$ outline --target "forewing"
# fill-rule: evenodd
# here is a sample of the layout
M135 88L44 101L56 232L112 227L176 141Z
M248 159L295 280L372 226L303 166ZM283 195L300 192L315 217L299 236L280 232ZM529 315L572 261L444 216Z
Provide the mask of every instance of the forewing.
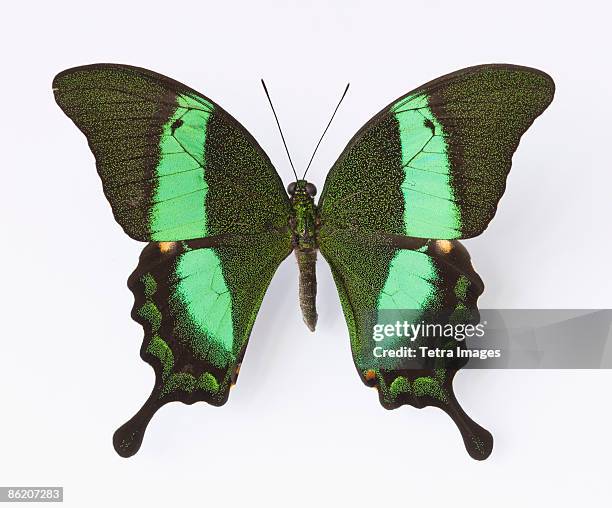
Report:
M112 207L116 220L132 238L143 241L176 241L207 237L221 234L264 231L285 226L290 206L282 183L267 156L252 136L233 117L212 101L189 87L148 70L124 65L98 64L65 70L54 78L53 87L57 103L86 136L95 158L105 193Z
M492 450L492 438L490 433L472 421L457 402L451 386L456 371L466 362L450 361L414 370L393 359L376 357L373 351L373 326L380 322L382 313L395 310L412 310L415 324L432 316L446 316L449 320L477 315L477 300L483 289L482 281L472 267L468 253L457 240L424 240L370 232L353 228L336 229L324 224L320 232L320 249L330 266L339 294L349 331L354 363L363 382L378 389L380 402L386 408L391 409L407 404L417 407L436 406L448 413L458 426L470 455L478 459L485 459ZM393 348L413 345L407 337L395 339Z
M230 386L235 382L253 324L268 285L279 264L291 252L290 237L285 233L268 233L259 235L228 236L194 241L151 243L143 249L138 266L129 279L128 284L135 297L132 317L144 327L145 335L141 351L141 357L155 368L156 380L152 394L141 410L115 433L114 444L118 454L129 457L139 449L147 424L157 409L169 402L178 400L190 404L200 400L219 406L227 401Z
M452 239L473 237L481 233L492 219L505 188L512 157L524 132L552 101L555 87L551 77L536 69L510 65L484 65L464 69L442 77L424 85L393 102L374 117L355 135L329 173L321 197L320 205L322 222L342 227L351 225L367 230L423 238Z

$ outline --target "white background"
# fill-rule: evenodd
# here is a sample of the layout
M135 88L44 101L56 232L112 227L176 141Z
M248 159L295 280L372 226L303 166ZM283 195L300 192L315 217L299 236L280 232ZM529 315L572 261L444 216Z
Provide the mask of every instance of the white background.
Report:
M281 266L267 294L255 326L237 387L225 407L166 405L153 419L139 454L125 461L112 450L111 434L141 406L153 384L153 370L138 358L143 330L128 317L133 299L125 284L143 246L128 238L113 220L84 137L54 103L51 90L52 76L67 67L96 62L121 62L151 68L201 90L237 117L257 137L287 183L292 175L258 78L265 77L277 106L295 162L303 167L347 80L353 84L308 176L320 189L330 166L354 132L385 104L424 82L459 68L480 63L503 62L535 66L551 74L557 83L557 98L521 141L498 215L482 237L465 242L487 287L480 301L482 308L611 308L610 161L610 8L607 2L464 1L382 2L351 1L231 2L10 2L3 6L0 46L2 50L2 178L0 186L1 259L0 485L64 485L66 506L216 506L330 506L340 503L356 506L439 506L446 503L475 506L602 505L609 497L610 405L611 372L596 371L463 371L455 379L457 396L471 416L495 435L493 455L482 464L469 458L453 422L438 409L385 411L357 377L350 355L348 336L328 266L319 262L319 324L315 335L305 329L298 310L296 265L292 257Z

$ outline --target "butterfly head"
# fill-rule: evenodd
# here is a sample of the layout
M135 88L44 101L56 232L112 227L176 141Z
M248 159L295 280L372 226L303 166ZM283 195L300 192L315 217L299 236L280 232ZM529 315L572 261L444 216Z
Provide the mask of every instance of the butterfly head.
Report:
M287 188L287 191L290 197L306 197L313 198L317 195L317 190L315 185L305 180L299 180L290 183Z

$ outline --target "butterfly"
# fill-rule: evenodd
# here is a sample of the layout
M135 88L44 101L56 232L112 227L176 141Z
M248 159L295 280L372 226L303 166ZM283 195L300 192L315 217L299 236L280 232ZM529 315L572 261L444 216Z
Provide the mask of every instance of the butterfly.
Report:
M449 414L459 428L469 455L482 460L492 452L493 436L465 414L453 392L452 381L460 365L414 371L395 367L366 354L378 310L409 309L425 312L435 309L475 310L484 286L460 240L481 234L495 214L520 137L553 100L555 84L549 75L533 68L502 64L482 65L459 70L423 85L387 105L355 134L329 172L317 203L315 185L296 175L286 190L270 159L250 133L218 104L191 88L152 71L127 65L99 64L67 69L53 78L54 99L87 138L116 221L135 240L148 242L127 284L136 298L131 317L145 328L141 357L155 369L156 379L152 393L137 414L114 433L113 444L120 456L129 457L140 449L146 427L156 411L167 402L224 404L236 379L262 299L279 264L294 251L299 269L299 298L304 321L312 331L316 325L316 262L319 251L329 265L339 294L357 371L364 384L376 388L384 408L437 406Z

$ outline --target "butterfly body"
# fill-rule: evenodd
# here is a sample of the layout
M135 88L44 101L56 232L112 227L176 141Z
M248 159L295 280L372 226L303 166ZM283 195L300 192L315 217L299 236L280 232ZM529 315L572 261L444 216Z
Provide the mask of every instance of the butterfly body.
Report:
M553 99L555 86L551 77L538 69L506 64L488 64L461 69L420 86L386 106L357 132L330 170L316 205L314 184L298 179L285 188L271 161L252 135L232 116L212 100L177 81L142 68L115 64L97 64L65 70L54 78L53 89L57 103L88 138L105 192L117 221L133 239L147 243L127 284L135 299L132 316L145 330L140 356L155 369L156 379L151 395L136 415L116 431L113 443L118 454L128 457L138 451L147 425L155 412L169 402L224 404L236 379L259 308L277 267L294 251L299 271L299 299L304 321L312 331L316 325L316 264L319 251L330 267L347 325L353 359L362 382L378 391L380 403L390 410L404 405L440 407L456 422L470 456L481 461L492 452L493 436L467 416L454 396L452 382L463 362L428 363L416 371L392 356L378 356L372 347L373 327L385 321L386 312L414 311L415 322L435 317L478 316L477 300L485 288L460 241L481 234L495 215L520 138ZM384 340L392 352L408 344L400 336Z
M290 228L292 232L292 244L294 248L299 271L299 300L304 322L311 331L315 330L317 320L316 301L316 264L318 244L317 238L320 221L317 207L313 201L317 190L313 184L304 180L298 180L288 186L288 191L293 213L289 220Z

